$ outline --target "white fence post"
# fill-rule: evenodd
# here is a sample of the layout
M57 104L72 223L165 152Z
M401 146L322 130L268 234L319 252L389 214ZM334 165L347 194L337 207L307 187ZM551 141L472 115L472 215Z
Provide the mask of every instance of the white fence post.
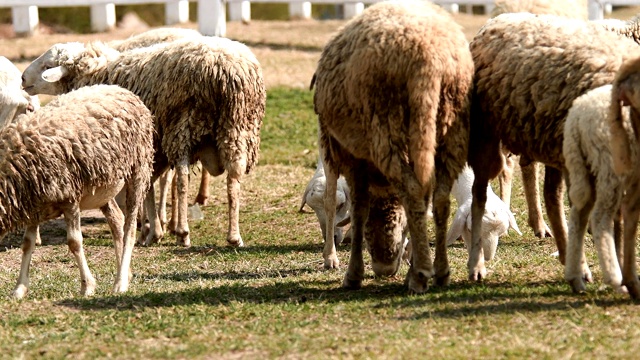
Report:
M454 14L458 14L459 12L459 5L456 3L449 3L447 4L442 4L441 6L446 10Z
M19 6L12 8L12 20L13 24L14 32L19 35L29 35L33 33L37 26L39 22L38 10L37 6Z
M90 6L91 19L91 27L92 31L97 32L102 32L110 30L114 28L116 23L115 8L115 4L111 3L106 3L102 4L96 4Z
M165 4L165 24L170 25L180 23L185 23L189 21L189 0L175 0L173 1L167 1Z
M249 22L251 19L251 5L250 1L244 0L239 2L232 2L228 3L229 7L229 21L238 21Z
M225 5L222 0L198 0L198 29L203 35L214 36L226 36L226 14Z
M290 18L295 19L311 19L311 2L293 2L289 4L289 14Z
M344 6L344 18L347 19L353 18L363 12L364 8L364 3L360 2L356 2L358 3L346 3L342 6Z
M600 0L588 0L588 19L591 20L602 20L604 17L604 10L603 5Z

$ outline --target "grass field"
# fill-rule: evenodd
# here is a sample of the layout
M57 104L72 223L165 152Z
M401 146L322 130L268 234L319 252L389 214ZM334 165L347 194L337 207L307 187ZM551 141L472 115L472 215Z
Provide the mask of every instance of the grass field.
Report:
M167 236L160 245L134 249L133 266L134 276L128 294L114 296L111 292L115 270L114 253L106 223L99 217L82 220L88 263L99 284L94 297L80 298L79 272L64 242L65 232L53 223L42 229L45 244L37 249L32 260L30 291L25 299L17 302L9 297L17 278L20 261L20 233L11 234L0 241L0 358L74 358L81 359L112 358L250 359L265 358L304 359L355 359L378 358L402 359L567 358L637 358L640 312L627 296L601 287L601 276L591 241L587 241L587 258L596 279L584 295L574 295L563 279L563 268L551 254L556 250L552 239L537 239L526 224L526 208L520 180L517 176L511 203L523 236L511 234L501 239L496 258L488 264L489 277L481 284L467 282L466 251L460 242L449 249L453 283L448 288L433 287L424 295L408 295L402 283L408 267L404 266L393 279L376 279L368 266L362 290L349 291L339 288L348 262L348 247L338 248L342 267L334 271L323 270L321 236L314 214L297 212L303 190L314 169L316 157L316 121L308 84L323 45L343 21L305 21L277 22L255 21L248 25L229 23L229 37L248 43L263 65L268 87L267 114L264 120L260 166L242 182L241 230L246 248L236 249L225 247L227 214L224 176L212 180L210 205L202 208L205 219L190 223L193 247L187 249L174 245L174 238ZM33 39L0 39L0 53L14 60L22 68L56 41L122 38L130 34L124 30L106 34L41 36ZM463 15L456 16L470 38L487 17Z

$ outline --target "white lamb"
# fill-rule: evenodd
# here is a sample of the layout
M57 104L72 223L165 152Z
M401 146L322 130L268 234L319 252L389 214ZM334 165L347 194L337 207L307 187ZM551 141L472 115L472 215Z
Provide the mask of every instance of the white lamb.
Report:
M318 219L322 232L324 241L326 242L326 214L324 208L324 196L326 185L326 179L322 160L319 156L317 163L316 171L308 183L304 193L299 211L302 212L305 205L309 205L314 211ZM334 224L334 240L336 245L341 243L343 239L342 227L337 225L348 218L351 204L349 189L345 179L341 176L338 180L336 195L336 212Z
M519 235L522 235L515 220L514 216L507 205L495 194L490 185L487 188L487 200L484 215L482 219L482 250L486 261L493 259L498 245L499 237L506 234L510 228L514 229ZM467 250L470 250L471 240L471 231L472 221L471 210L473 195L471 190L474 182L474 175L473 171L469 166L465 166L457 179L454 183L451 191L456 199L458 206L453 222L449 230L447 238L447 245L453 244L461 235L464 240Z

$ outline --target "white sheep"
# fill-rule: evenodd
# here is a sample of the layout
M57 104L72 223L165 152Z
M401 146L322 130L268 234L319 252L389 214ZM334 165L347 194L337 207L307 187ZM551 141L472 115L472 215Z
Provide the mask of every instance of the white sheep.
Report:
M304 206L307 205L313 209L319 222L325 244L327 243L326 234L326 214L324 210L324 197L326 185L326 177L322 160L319 156L317 163L316 170L306 187L302 199L299 211L303 212ZM343 239L342 227L337 224L348 218L351 205L349 189L345 179L341 176L338 181L336 196L336 213L334 223L334 246L342 243Z
M513 214L508 207L493 191L490 185L487 188L487 202L485 206L485 212L482 218L482 248L484 255L486 261L492 260L495 254L500 236L505 235L511 227L520 235L522 235L519 229ZM461 235L465 243L467 250L471 251L471 235L472 219L471 215L472 199L472 187L474 179L473 169L466 165L454 183L451 191L456 200L458 207L449 231L447 238L447 244L451 246Z
M611 106L612 85L606 85L590 91L575 99L568 113L564 129L563 151L567 176L569 180L569 197L571 204L568 226L568 244L565 277L575 292L585 291L584 279L590 282L591 278L583 279L581 268L588 266L585 262L583 246L587 226L590 221L593 239L597 249L604 282L618 290L622 290L622 275L614 239L614 223L618 221L617 217L626 181L614 173L610 142L610 129L606 120ZM625 129L636 151L634 136L627 108L622 113Z
M473 206L472 253L468 262L470 279L481 280L486 274L481 249L481 226L480 217L484 210L488 182L502 170L501 145L513 153L545 165L544 197L548 217L558 250L560 263L565 264L567 231L563 208L563 180L564 158L562 154L562 142L566 115L574 99L590 90L612 82L619 66L639 48L633 40L619 36L595 23L552 16L518 13L501 15L487 21L470 44L475 66L474 89L470 121L471 125L468 161L475 174ZM586 266L582 271L585 278L591 275Z
M339 175L343 174L351 191L351 229L353 234L349 264L343 283L345 288L360 288L364 277L363 246L367 218L371 216L372 188L377 193L396 194L405 211L411 239L411 265L405 283L410 292L421 293L427 291L431 277L438 284L448 284L450 275L446 245L446 231L449 214L450 190L467 157L469 108L473 73L473 64L466 39L461 29L446 11L434 4L420 1L378 2L350 21L326 44L311 83L315 84L314 105L319 121L320 141L326 174L325 209L327 216L327 239L333 239L337 182ZM434 199L434 216L436 224L436 248L435 265L431 259L431 252L427 236L427 207L432 191ZM335 268L339 263L336 254L324 248L325 268ZM400 230L400 222L394 222L394 230Z
M37 96L30 96L22 90L21 83L21 72L10 60L3 56L0 56L0 128L10 122L19 115L24 114L28 111L33 111L39 108L40 104L39 100Z
M144 48L120 52L99 42L85 44L69 43L55 45L28 66L23 75L23 86L28 93L60 94L82 86L99 83L117 84L137 93L154 114L156 126L154 180L173 165L177 173L177 223L175 231L178 243L190 247L189 227L187 220L188 205L187 200L189 165L199 159L210 175L217 176L226 171L229 216L228 245L243 246L239 225L240 179L257 165L260 138L259 134L265 107L266 95L261 66L251 51L245 45L228 39L202 36L167 42ZM147 244L159 239L157 234L162 232L156 211L153 186L144 203L153 225L146 239Z
M68 245L80 270L82 295L94 294L96 283L90 271L83 251L80 215L82 210L99 208L105 216L112 233L116 254L117 274L113 291L125 292L129 285L131 255L135 241L136 216L138 208L148 189L154 151L152 142L154 129L152 114L134 93L116 86L101 85L83 88L60 96L38 111L21 116L0 131L0 236L21 226L26 228L22 245L22 260L20 274L12 296L22 298L27 292L29 284L29 267L40 223L64 215L67 228ZM124 217L114 198L122 188L126 189L126 208Z

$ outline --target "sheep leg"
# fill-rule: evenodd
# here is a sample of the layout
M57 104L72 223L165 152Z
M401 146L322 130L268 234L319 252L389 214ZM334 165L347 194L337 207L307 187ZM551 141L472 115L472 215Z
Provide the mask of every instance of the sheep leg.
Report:
M551 231L545 222L542 213L542 209L540 201L538 178L538 166L536 162L531 162L521 158L520 162L525 196L528 209L528 222L534 232L535 236L539 238L550 237L552 236Z
M512 186L514 169L515 165L515 157L507 150L503 148L502 152L501 154L504 160L504 164L503 168L498 177L499 181L500 189L500 197L503 202L510 208L510 202Z
M145 236L144 232L141 232L139 243L142 243L146 246L159 242L164 236L164 232L156 210L155 199L155 193L154 182L156 180L152 178L149 189L145 197L144 203L144 207L147 213L147 218L149 222L150 228L148 234Z
M89 269L83 249L83 239L81 229L81 222L79 204L72 204L69 208L64 211L64 217L67 229L67 241L69 249L73 255L80 270L81 284L81 294L84 296L89 296L94 294L96 283Z
M547 212L549 218L559 254L559 260L564 266L566 257L567 233L563 202L563 179L561 171L549 166L545 166L544 198Z
M170 180L172 175L172 171L173 170L169 169L159 177L159 183L158 185L160 189L158 209L160 223L163 228L167 225L167 209L166 211L167 203L167 197L169 189L172 183ZM175 229L175 223L174 226Z
M352 196L351 212L351 227L352 231L351 250L348 268L343 283L343 287L349 289L360 289L364 278L363 242L364 240L364 225L369 215L370 205L368 182L366 175L366 164L359 162L352 167L346 176ZM333 242L333 237L324 241Z
M425 198L429 196L430 192L430 184L425 191L421 185L412 169L407 166L402 166L402 181L399 185L400 195L407 214L407 220L412 244L411 265L405 280L405 284L408 288L409 292L418 294L426 292L429 286L429 281L434 275L434 271L433 264L431 260L430 248L427 236L427 205Z
M22 257L20 273L16 286L12 294L13 297L17 299L22 299L27 293L29 285L29 271L31 258L36 244L36 238L39 237L39 229L38 225L31 225L26 227L21 248L22 248Z
M449 219L450 211L450 196L453 179L445 176L446 172L436 169L436 187L433 198L434 203L433 210L434 218L436 229L436 245L434 265L435 269L435 276L434 283L439 286L445 286L449 284L450 280L450 270L448 260L446 239L447 233L447 223ZM430 196L425 196L425 202L429 203Z
M614 221L613 227L614 231L614 242L620 268L622 269L623 265L623 257L622 226L622 219L621 210L619 206L614 215L613 221Z
M111 231L116 255L116 264L117 268L120 268L123 249L123 241L124 237L123 230L124 216L114 198L100 208L101 211L105 217Z
M167 224L166 228L171 234L175 234L177 225L178 214L178 210L177 189L178 177L177 173L173 172L172 180L169 186L171 190L171 198L172 202L171 213L171 217Z
M574 293L582 293L586 291L585 281L591 282L591 274L587 264L584 252L584 238L588 224L589 216L594 206L593 194L587 201L580 201L585 204L581 209L578 205L578 202L573 202L570 212L569 221L568 244L566 263L564 274L565 280L568 281Z
M240 190L241 191L240 181L243 171L239 171L239 169L231 168L227 174L227 185L228 207L228 227L227 244L231 246L238 247L244 246L239 227Z
M480 281L486 277L486 268L484 264L484 259L481 234L482 217L484 215L487 198L487 189L489 178L483 173L474 169L475 178L472 188L473 199L472 202L472 216L471 243L468 249L469 256L468 265L469 280L474 281Z
M122 241L124 245L121 256L122 257L118 267L115 284L113 290L116 293L126 292L128 289L130 281L132 277L131 266L130 267L133 249L135 241L135 221L138 210L138 200L140 196L139 190L141 189L134 187L138 185L131 184L127 184L127 205L124 216L124 225L122 225L122 218L114 219L119 221L118 225L123 226L122 229L123 236Z
M208 202L208 200L210 193L209 189L210 175L203 165L201 173L201 180L199 190L195 200L195 203L205 206Z
M626 293L626 289L622 287L622 275L615 244L614 237L614 218L616 211L619 207L619 197L615 196L608 196L602 194L606 196L601 196L596 199L595 207L590 219L593 232L593 238L598 252L598 256L603 275L603 281L617 291ZM613 184L609 184L610 188L615 186ZM622 193L619 189L616 193Z
M177 177L177 204L172 206L177 208L177 213L176 238L177 244L187 247L191 246L189 234L189 228L187 216L188 210L188 195L189 173L189 163L187 159L181 159L176 166L175 169Z
M640 214L640 187L638 183L633 183L628 187L621 206L623 219L624 237L624 241L622 279L622 283L627 289L632 299L640 299L640 282L637 275L635 254L636 250L636 239L637 225ZM640 175L637 168L630 177L634 179L638 179Z
M324 264L324 269L337 269L339 265L334 238L336 209L336 205L337 201L336 197L337 189L337 182L339 175L330 164L325 164L325 170L326 184L324 198L324 208L326 216L325 233L323 252Z

